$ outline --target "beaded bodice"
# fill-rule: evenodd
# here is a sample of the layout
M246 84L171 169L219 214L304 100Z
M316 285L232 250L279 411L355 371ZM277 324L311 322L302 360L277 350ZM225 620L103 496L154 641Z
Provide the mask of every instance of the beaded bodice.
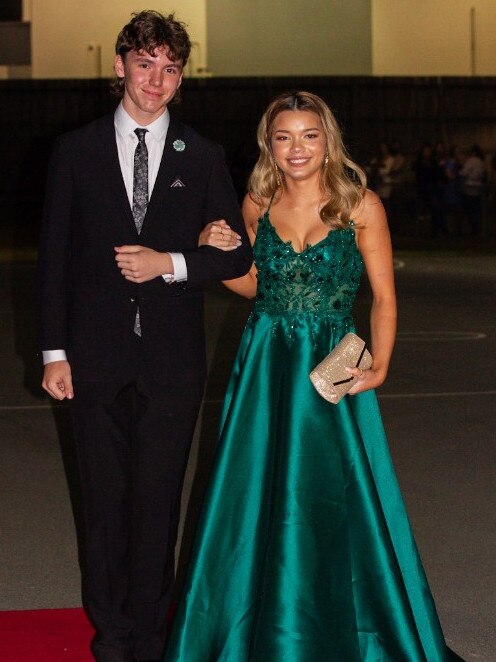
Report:
M363 268L363 263L355 241L355 233L352 220L348 229L331 230L326 237L314 245L310 245L300 252L296 252L290 242L284 242L277 233L269 218L269 210L259 220L256 240L254 246L254 258L258 273L258 285L254 313L274 315L317 314L340 318L350 317L353 304Z

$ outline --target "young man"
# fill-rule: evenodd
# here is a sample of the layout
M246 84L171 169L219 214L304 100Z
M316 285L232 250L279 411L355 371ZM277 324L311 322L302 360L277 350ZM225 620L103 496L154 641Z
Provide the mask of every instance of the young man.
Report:
M122 662L159 659L164 649L166 616L174 572L174 553L184 472L203 391L206 370L202 287L205 281L231 279L247 273L252 257L237 202L221 149L169 115L168 105L179 89L191 46L184 24L151 10L135 14L117 38L115 68L123 98L115 113L59 138L49 170L40 258L41 347L45 365L43 386L52 397L71 401L86 522L84 601L96 631L92 648L97 662ZM226 235L234 250L226 251L198 244L199 233L208 222L219 219L227 220Z

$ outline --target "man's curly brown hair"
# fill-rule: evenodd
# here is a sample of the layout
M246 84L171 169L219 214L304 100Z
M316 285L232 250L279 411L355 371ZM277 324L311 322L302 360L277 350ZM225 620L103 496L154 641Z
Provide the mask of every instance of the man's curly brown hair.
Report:
M127 53L131 51L145 51L153 56L156 50L165 47L169 58L174 62L180 63L183 68L188 60L191 49L191 42L184 23L176 20L174 14L165 16L154 10L146 10L133 14L130 22L123 27L117 38L115 48L116 55L120 55L124 62ZM111 92L117 96L122 97L124 92L124 78L115 77L110 84Z

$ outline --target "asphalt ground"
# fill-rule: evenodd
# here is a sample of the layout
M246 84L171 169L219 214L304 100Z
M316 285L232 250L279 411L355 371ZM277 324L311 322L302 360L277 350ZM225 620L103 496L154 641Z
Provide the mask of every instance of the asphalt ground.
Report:
M448 642L466 661L496 661L496 568L496 464L495 460L496 350L496 258L492 254L430 251L396 253L399 312L399 333L389 377L378 393L391 449L419 547ZM72 607L81 605L76 526L80 510L67 406L50 403L40 390L41 368L36 353L35 310L35 268L28 253L17 253L18 262L0 264L0 376L0 610ZM220 405L236 348L250 305L218 285L208 290L206 310L210 376L188 469L184 494L183 545L179 561L179 577L183 570L215 442ZM356 305L357 328L366 336L369 298L365 284Z

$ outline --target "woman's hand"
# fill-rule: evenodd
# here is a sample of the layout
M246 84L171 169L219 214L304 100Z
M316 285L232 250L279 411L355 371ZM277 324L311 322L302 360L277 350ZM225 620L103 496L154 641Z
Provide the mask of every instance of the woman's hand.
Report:
M241 245L241 236L232 230L224 219L220 219L209 223L204 227L199 236L198 242L198 246L207 245L226 251L234 250Z
M386 375L382 371L371 369L364 370L360 368L347 368L346 369L350 376L358 378L357 381L347 393L351 395L368 390L378 388L384 381Z

